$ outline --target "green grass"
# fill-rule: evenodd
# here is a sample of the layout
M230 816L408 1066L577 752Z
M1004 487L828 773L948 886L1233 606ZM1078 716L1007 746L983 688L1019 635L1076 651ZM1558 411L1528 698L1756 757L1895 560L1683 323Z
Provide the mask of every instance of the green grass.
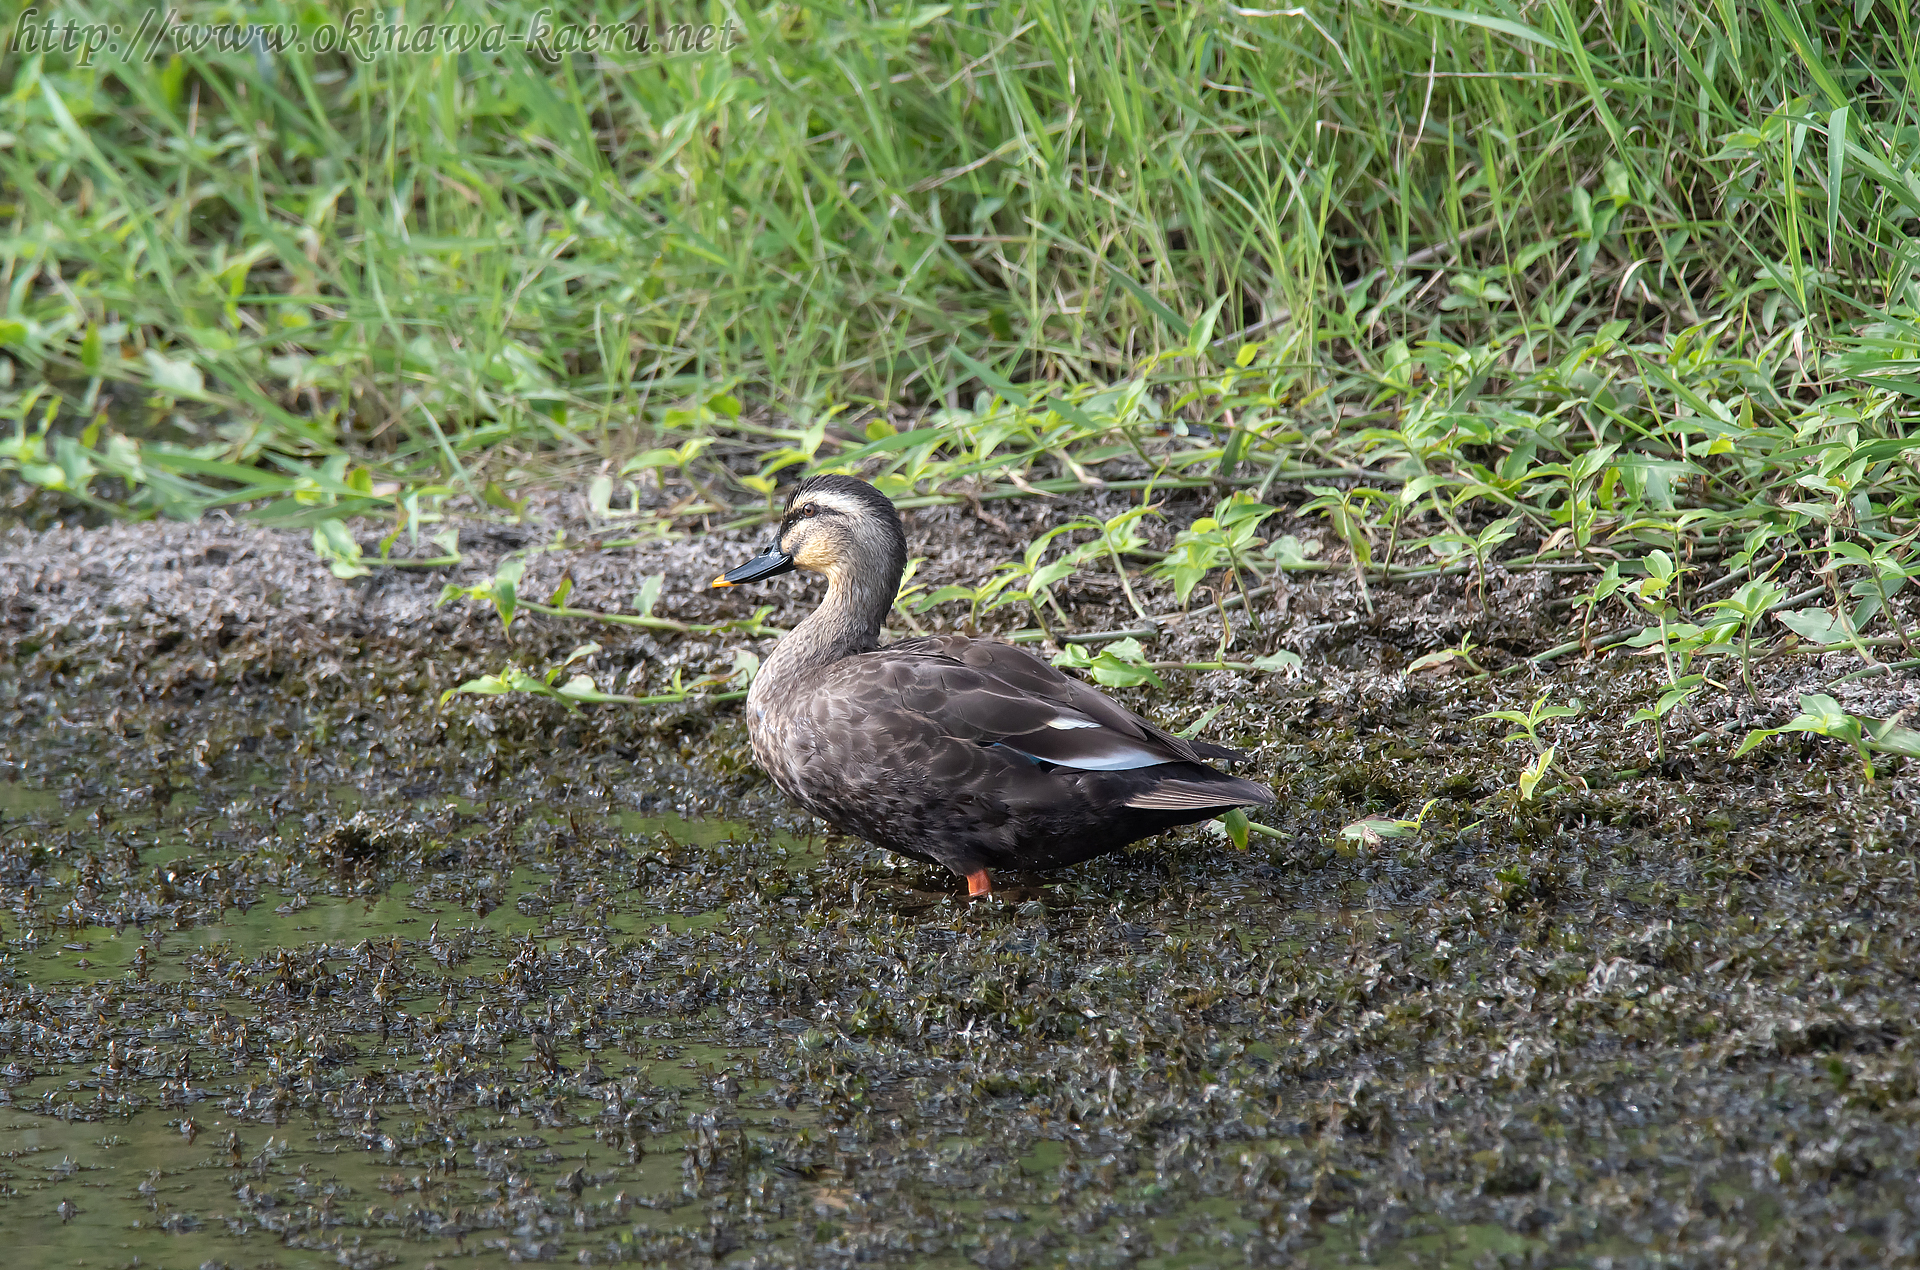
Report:
M1215 566L1243 574L1229 525L1302 480L1346 549L1342 559L1262 558L1261 566L1352 569L1362 584L1423 571L1474 572L1497 556L1615 567L1588 608L1751 639L1759 594L1710 623L1648 552L1745 564L1778 549L1827 553L1861 607L1835 610L1818 643L1909 640L1880 592L1904 587L1919 495L1905 425L1920 389L1920 310L1909 231L1920 214L1920 30L1906 5L1749 3L1420 5L1383 0L1293 9L1046 0L1020 5L881 7L819 2L705 12L742 32L727 53L577 55L221 53L9 55L0 117L1 477L115 514L193 515L225 502L311 523L369 511L415 524L463 493L515 513L519 488L539 479L581 478L611 514L640 470L689 490L680 513L758 518L777 482L806 467L859 465L904 503L1075 487L1113 461L1147 458L1153 482L1241 480L1253 503L1182 539L1183 590ZM539 5L406 10L406 20L528 25ZM1044 625L1044 558L1011 563L995 600L1025 599ZM138 28L140 7L95 3L50 15ZM327 10L267 3L245 16L318 30ZM337 532L315 542L337 569L374 566ZM551 20L614 22L624 11L576 3ZM184 9L199 23L240 13L209 3Z

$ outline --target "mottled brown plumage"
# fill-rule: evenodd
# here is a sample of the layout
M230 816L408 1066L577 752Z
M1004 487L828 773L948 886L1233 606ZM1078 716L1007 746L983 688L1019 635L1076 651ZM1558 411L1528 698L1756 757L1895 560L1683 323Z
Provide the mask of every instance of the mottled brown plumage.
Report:
M990 890L989 869L1050 869L1083 861L1163 830L1274 799L1269 788L1213 770L1205 761L1246 759L1238 751L1172 736L1023 649L998 642L945 634L879 646L879 632L899 585L907 551L898 513L874 487L849 476L823 476L805 481L789 496L776 543L714 583L734 586L798 568L826 574L830 588L821 606L780 642L758 673L747 699L749 733L756 758L786 795L839 829L910 857L945 866L968 880L973 895Z

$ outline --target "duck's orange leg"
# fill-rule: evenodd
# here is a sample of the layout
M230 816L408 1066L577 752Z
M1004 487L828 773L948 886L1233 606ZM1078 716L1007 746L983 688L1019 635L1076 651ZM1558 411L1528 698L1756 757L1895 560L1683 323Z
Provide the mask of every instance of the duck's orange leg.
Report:
M966 874L969 890L969 898L974 899L990 894L992 890L992 884L988 871L982 868Z

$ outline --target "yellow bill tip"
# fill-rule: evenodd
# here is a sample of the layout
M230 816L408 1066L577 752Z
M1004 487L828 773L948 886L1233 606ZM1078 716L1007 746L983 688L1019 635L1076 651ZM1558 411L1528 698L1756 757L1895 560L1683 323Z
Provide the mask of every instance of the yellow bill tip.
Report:
M731 587L733 584L727 581L724 575L716 577L710 584L711 587Z

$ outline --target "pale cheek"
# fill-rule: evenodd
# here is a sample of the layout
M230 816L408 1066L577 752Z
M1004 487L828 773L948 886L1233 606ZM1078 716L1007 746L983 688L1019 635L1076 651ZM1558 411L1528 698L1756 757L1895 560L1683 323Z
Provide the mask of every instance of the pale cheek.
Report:
M834 557L823 545L816 542L808 542L794 556L796 564L803 568L815 571L830 571L833 566Z

